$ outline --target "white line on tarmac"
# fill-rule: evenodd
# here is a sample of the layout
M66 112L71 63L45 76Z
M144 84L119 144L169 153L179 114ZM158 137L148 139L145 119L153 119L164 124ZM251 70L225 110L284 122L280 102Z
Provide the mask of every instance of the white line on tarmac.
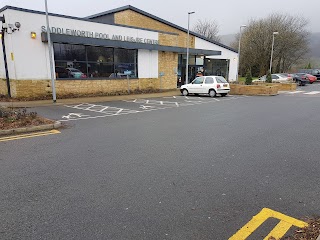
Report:
M305 92L306 91L296 91L292 92L288 92L288 94L293 94Z
M312 92L304 93L306 95L312 95L319 94L320 92L320 91L310 91Z

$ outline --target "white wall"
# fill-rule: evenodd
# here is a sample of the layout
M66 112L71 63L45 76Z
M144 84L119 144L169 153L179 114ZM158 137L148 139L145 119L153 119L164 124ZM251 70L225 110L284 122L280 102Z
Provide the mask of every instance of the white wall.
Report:
M237 53L227 49L214 44L204 40L197 37L196 36L195 43L195 48L201 49L212 50L221 51L221 55L213 56L208 56L205 58L220 59L229 59L229 64L230 62L229 69L229 81L236 81L237 69L238 59L238 55Z
M6 34L6 41L8 60L10 79L17 79L21 80L26 79L41 80L46 79L50 79L50 72L48 48L48 44L41 42L41 26L46 26L45 15L25 12L8 9L0 14L5 14L6 22L13 24L20 21L21 25L20 31L17 31L10 35ZM87 31L107 33L112 36L114 34L128 36L136 38L153 39L158 40L158 33L156 32L110 25L58 17L50 16L50 27L59 27ZM31 32L37 32L37 38L32 40L31 36ZM140 71L145 73L144 65L140 65L138 61ZM14 53L14 62L10 58L10 54ZM0 73L2 75L2 70L1 68Z
M158 78L158 51L153 51L149 50L139 49L138 52L138 74L139 78Z

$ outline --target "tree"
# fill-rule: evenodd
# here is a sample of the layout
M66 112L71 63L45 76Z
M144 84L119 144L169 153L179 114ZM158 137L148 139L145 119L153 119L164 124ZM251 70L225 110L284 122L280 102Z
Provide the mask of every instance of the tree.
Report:
M241 40L241 61L240 72L244 72L248 68L252 69L254 76L260 76L265 75L269 68L272 42L273 32L279 32L279 35L275 35L275 41L272 68L273 72L286 72L294 64L304 57L304 56L308 51L308 47L309 33L306 29L308 22L307 20L299 16L293 16L285 14L280 14L276 13L270 15L266 18L257 20L251 20L247 25L247 27L243 32ZM236 50L238 47L239 35L236 40L232 45Z
M218 35L219 31L219 27L216 21L212 20L206 20L208 19L202 20L198 19L196 23L192 29L195 32L211 40L220 42L220 38Z
M272 83L272 79L271 72L269 71L267 72L266 81L268 83Z
M306 69L312 69L312 68L310 61L306 67Z
M246 74L246 78L245 83L247 85L252 85L252 78L251 69L248 69Z

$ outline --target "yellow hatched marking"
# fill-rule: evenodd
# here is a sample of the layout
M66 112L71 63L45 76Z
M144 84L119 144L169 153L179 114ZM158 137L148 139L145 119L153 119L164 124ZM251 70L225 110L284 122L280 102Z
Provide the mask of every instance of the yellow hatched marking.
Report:
M59 134L61 132L57 130L49 130L51 131L38 132L26 134L23 134L14 136L2 137L0 138L0 142L2 142L16 140L28 138L30 138L44 136L55 134Z
M264 239L264 240L268 240L272 237L276 239L279 239L285 235L288 230L292 227L292 224L282 221L280 221L274 228Z
M257 228L269 218L275 218L281 220L281 222L270 232L269 237L273 236L274 237L280 238L289 230L291 226L295 226L301 228L308 226L308 224L300 220L296 219L275 211L267 208L263 208L260 213L259 213L255 216L245 225L235 234L228 240L244 240L248 238ZM270 235L270 234L274 234L274 236Z

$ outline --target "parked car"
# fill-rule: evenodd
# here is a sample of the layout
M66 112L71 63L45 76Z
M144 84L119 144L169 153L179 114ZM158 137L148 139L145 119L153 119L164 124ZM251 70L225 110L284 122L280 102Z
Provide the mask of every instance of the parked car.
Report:
M217 93L218 94L219 94L223 97L227 95L230 91L230 86L229 84L224 77L220 76L201 76L196 78L189 84L182 85L180 88L182 95L186 96L190 94L209 94L210 97L215 97Z
M283 73L278 73L274 74L271 74L272 80L272 82L276 83L280 83L293 81L293 78L287 74ZM253 80L253 82L265 82L266 80L266 75L265 75L261 77L257 80Z
M298 74L288 74L288 76L292 77L294 82L295 82L300 86L305 86L306 84L306 83L310 82L305 78L307 77L296 75Z
M309 74L303 73L297 73L295 74L301 77L301 78L307 80L309 84L310 83L311 84L317 80L318 79L314 76Z
M86 78L87 76L79 70L75 68L66 68L66 69L68 72L69 77L72 78Z
M319 80L320 80L320 69L299 69L299 71L297 72L301 73L310 74L318 78L316 79Z
M63 67L57 66L55 68L56 78L67 78L69 77L69 73L67 69Z
M310 84L312 84L312 83L317 81L317 77L313 75L309 74L306 74L307 79L308 79Z

